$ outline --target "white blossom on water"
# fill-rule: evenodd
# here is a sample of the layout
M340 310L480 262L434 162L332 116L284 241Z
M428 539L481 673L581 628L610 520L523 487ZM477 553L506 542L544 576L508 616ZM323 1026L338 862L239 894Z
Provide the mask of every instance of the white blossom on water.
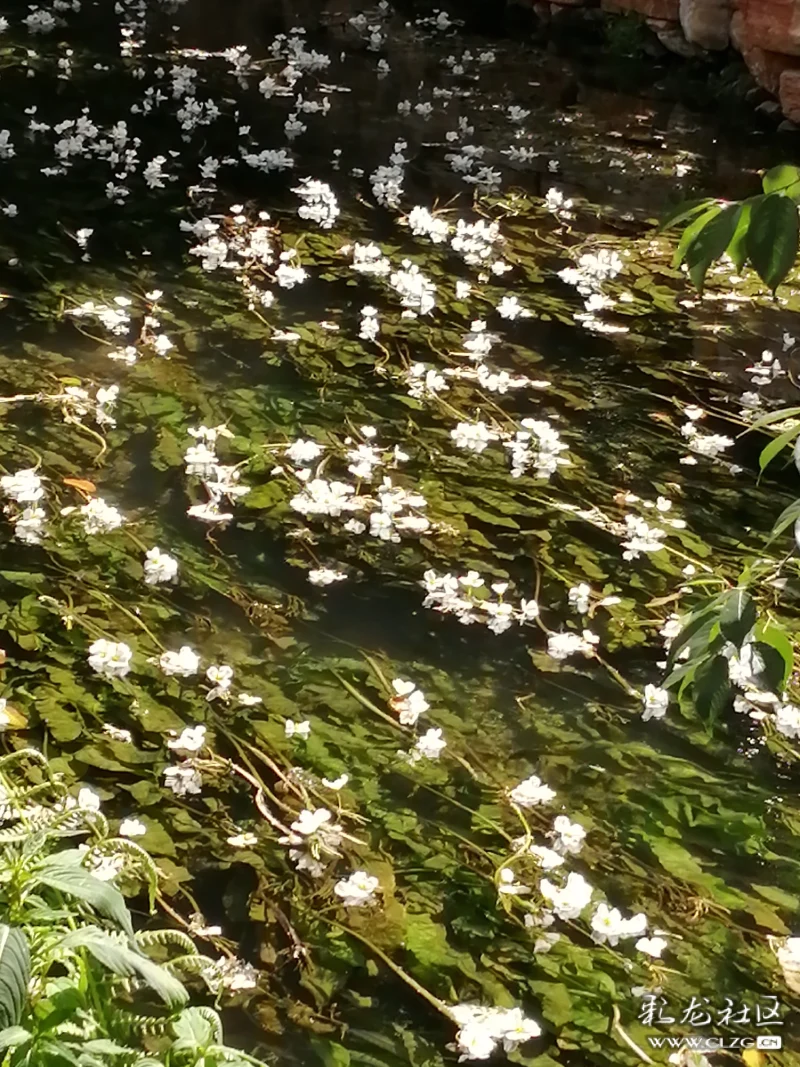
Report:
M645 722L652 718L663 718L666 713L670 698L668 691L653 684L647 684L644 689L642 713L642 718Z
M590 604L591 587L585 583L581 583L578 585L570 588L568 594L568 601L577 613L582 615L588 612Z
M609 908L607 904L600 903L591 919L592 939L599 944L607 943L613 947L622 939L635 937L640 939L644 934L647 927L647 918L643 913L639 913L627 919L623 918L619 910L615 908Z
M190 758L177 765L166 767L163 773L166 787L178 796L193 795L200 794L202 789L202 776Z
M0 487L5 495L15 502L31 504L41 500L44 495L44 491L41 478L34 469L24 469L12 475L6 475L0 478Z
M421 690L418 689L414 683L403 679L396 678L391 682L395 694L389 701L391 708L398 713L400 725L414 726L421 715L428 711L430 706Z
M593 892L591 885L579 873L571 872L568 876L564 887L559 887L547 879L542 879L539 886L539 890L544 898L550 902L552 909L559 918L566 919L577 918L589 903Z
M178 572L178 561L157 547L147 550L144 566L145 582L150 585L174 581Z
M198 672L200 664L200 656L189 646L184 645L177 652L171 651L164 652L159 659L159 666L163 673L169 676L188 677Z
M440 729L431 728L426 733L419 737L412 751L412 759L426 758L425 759L437 760L448 743L442 736L443 731Z
M482 421L473 423L461 422L452 430L450 435L457 447L463 450L479 454L485 450L490 443L499 439L500 435L491 429Z
M538 776L534 775L519 784L509 791L509 798L520 807L525 808L535 807L549 802L554 799L556 795L555 791L541 781Z
M295 723L292 719L287 719L284 724L285 736L289 738L296 737L306 740L309 738L311 731L311 723L307 720Z
M118 832L120 836L131 838L145 835L147 832L147 826L141 820L130 817L121 821L119 827Z
M299 185L292 190L304 201L298 209L299 217L314 222L323 229L329 229L335 224L340 212L336 197L331 188L328 184L308 178L303 178Z
M345 572L325 567L313 569L308 572L308 581L313 585L321 586L325 587L347 579L347 575Z
M561 853L577 855L582 850L587 831L581 824L571 821L568 816L560 815L554 819L553 828L555 837L554 848Z
M595 647L599 642L599 638L588 630L584 630L581 635L573 632L555 633L548 635L547 652L553 659L562 660L576 654L581 654L588 657L594 654Z
M123 517L117 508L107 504L102 498L96 497L91 499L84 505L77 510L82 519L85 532L90 535L109 532L120 527L124 521Z
M541 1035L541 1027L533 1020L525 1016L520 1008L489 1008L468 1004L460 1004L450 1008L450 1014L459 1027L456 1037L459 1060L487 1060L500 1044L507 1053L513 1051L518 1045Z
M184 728L180 735L167 741L167 747L181 754L191 754L196 752L203 748L206 742L206 728L203 724Z
M96 673L112 678L116 677L121 678L129 673L132 655L132 649L124 642L115 642L104 639L97 639L89 648L88 663Z
M375 895L379 885L378 878L370 875L363 871L355 871L346 879L339 880L334 887L334 892L341 900L345 907L362 907L375 903Z
M426 314L433 310L435 306L436 285L422 273L419 267L408 259L404 259L401 264L403 269L392 273L389 279L389 284L399 294L403 307L417 314Z

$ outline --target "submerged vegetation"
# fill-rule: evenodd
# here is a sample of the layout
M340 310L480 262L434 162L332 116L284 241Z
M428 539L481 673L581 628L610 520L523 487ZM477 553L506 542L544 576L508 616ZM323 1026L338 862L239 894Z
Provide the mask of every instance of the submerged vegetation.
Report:
M4 1064L204 1064L274 1062L430 1067L493 1056L539 1067L709 1061L652 1039L688 1034L781 1035L789 1065L800 978L797 768L799 724L794 481L757 466L764 430L779 429L766 458L794 440L785 406L798 292L790 270L775 303L745 262L707 261L707 292L695 298L644 207L625 200L631 170L666 189L701 165L676 134L660 158L604 137L579 107L556 113L546 95L508 96L505 45L465 41L442 10L407 21L387 5L212 52L199 48L187 4L55 0L0 24L4 97L0 110L2 317L0 623L3 633L0 1013ZM567 179L572 152L603 154L608 200Z

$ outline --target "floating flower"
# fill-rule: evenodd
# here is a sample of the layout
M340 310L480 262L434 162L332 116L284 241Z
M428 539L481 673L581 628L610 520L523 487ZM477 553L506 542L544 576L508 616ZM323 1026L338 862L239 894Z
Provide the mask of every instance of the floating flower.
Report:
M379 886L379 879L362 871L356 871L347 878L339 881L334 887L334 893L340 898L346 907L361 907L375 902L375 893Z
M196 673L200 665L200 657L190 646L182 646L178 652L168 651L162 654L159 660L159 665L164 674L171 676L187 677Z
M186 727L178 737L167 741L167 747L180 753L193 753L199 751L205 744L206 728L203 724L192 727Z
M124 677L129 672L132 655L132 649L124 642L114 642L103 639L98 639L90 646L88 661L94 671L107 677Z
M553 799L556 795L555 791L543 783L538 776L533 775L512 789L509 793L511 800L522 808L528 808L547 803Z
M134 818L126 818L121 821L118 830L120 836L131 838L141 836L147 833L147 827L141 820Z
M172 557L161 551L157 546L147 551L144 566L145 580L146 584L158 584L173 581L177 575L178 569L178 562Z

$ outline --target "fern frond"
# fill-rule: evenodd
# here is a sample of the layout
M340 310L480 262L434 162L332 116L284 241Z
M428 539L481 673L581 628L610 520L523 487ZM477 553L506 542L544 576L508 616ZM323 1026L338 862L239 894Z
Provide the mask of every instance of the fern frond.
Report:
M136 934L137 943L144 948L154 945L165 947L177 946L183 949L185 954L191 956L198 956L198 950L192 939L185 932L175 929L162 928L153 930L141 931Z
M168 972L177 976L181 973L197 974L201 974L208 968L213 966L215 961L208 957L198 953L191 955L178 957L164 962L162 965Z

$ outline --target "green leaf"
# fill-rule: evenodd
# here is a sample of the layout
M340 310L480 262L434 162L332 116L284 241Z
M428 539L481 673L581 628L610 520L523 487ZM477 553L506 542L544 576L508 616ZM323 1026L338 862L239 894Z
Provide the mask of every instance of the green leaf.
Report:
M66 936L58 945L63 950L85 949L99 962L118 975L129 977L137 976L155 991L169 1007L182 1007L188 999L188 994L181 982L162 967L98 927L88 926Z
M755 197L744 201L741 205L741 209L733 236L725 250L731 259L737 272L741 271L747 258L746 240L751 218L753 206L761 197Z
M800 517L800 498L786 507L776 521L772 529L767 544L771 542L788 528L788 526L796 522Z
M794 184L800 181L800 171L797 167L787 164L781 164L772 168L763 175L762 182L763 191L768 194L787 189Z
M89 904L105 917L113 922L130 936L134 936L130 914L120 892L116 888L101 880L80 865L83 858L82 854L76 850L67 850L47 859L33 872L32 885L43 885L82 900Z
M21 1026L15 1025L6 1028L0 1031L0 1052L10 1048L14 1048L25 1043L31 1039L32 1034Z
M667 229L679 223L695 217L698 213L706 209L717 202L712 198L702 198L695 200L682 202L670 211L661 222L659 228L663 230Z
M787 430L771 441L762 451L759 458L759 466L761 471L765 470L769 463L796 437L800 434L800 424Z
M0 924L0 1028L5 1031L19 1023L27 997L27 989L31 971L29 946L26 938L22 931L4 924Z
M777 192L766 196L753 207L746 243L749 257L760 278L773 292L786 277L796 258L798 243L798 208L793 200Z
M765 426L791 418L800 416L800 406L785 408L765 414L751 423L749 429L751 432L762 428Z
M737 588L728 593L725 597L719 619L720 629L724 636L739 648L756 623L757 613L755 604L749 593L743 588Z
M673 267L679 266L684 260L687 250L701 230L722 211L723 203L715 201L712 206L697 217L684 231L681 237L672 262Z
M697 289L702 291L706 273L711 264L723 254L733 239L742 211L741 204L731 203L723 208L701 227L686 249L684 259L688 267L691 280Z
M730 699L731 688L728 669L728 660L724 655L718 654L702 665L695 677L692 693L694 704L700 718L709 726L713 725Z
M769 621L756 629L757 643L767 645L778 653L783 663L783 672L778 689L782 690L792 673L794 666L794 654L792 642L783 629L773 622Z

